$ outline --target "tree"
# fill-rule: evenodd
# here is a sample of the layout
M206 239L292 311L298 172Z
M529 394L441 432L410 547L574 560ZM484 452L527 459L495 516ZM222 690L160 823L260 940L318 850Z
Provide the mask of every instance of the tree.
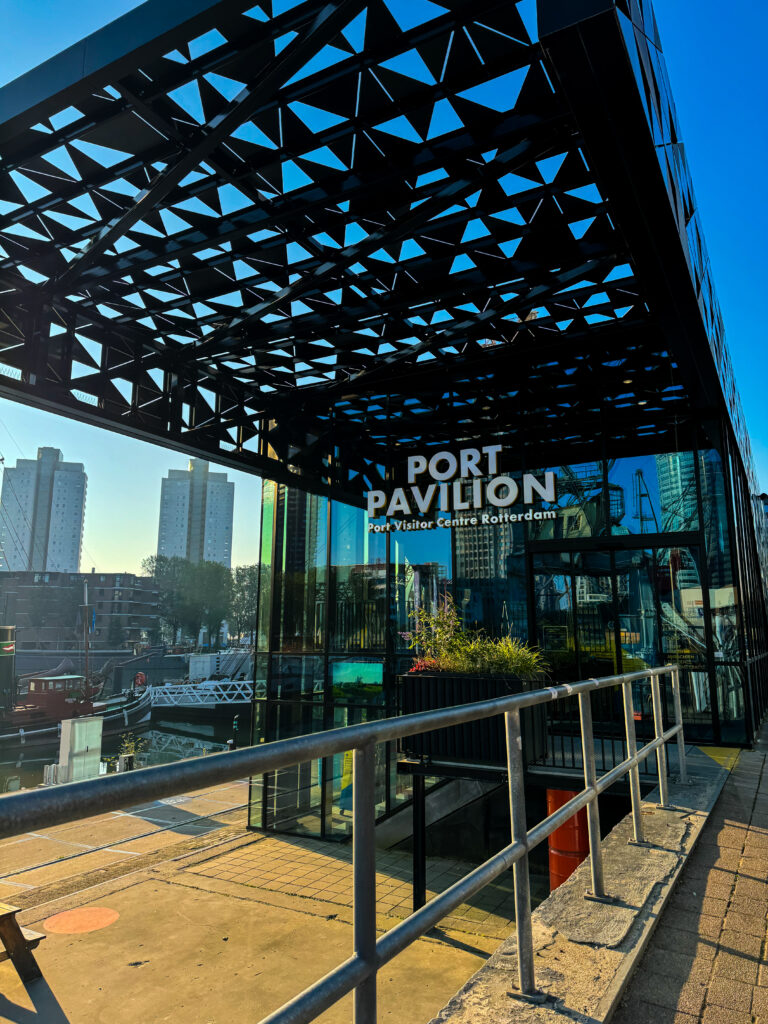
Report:
M195 563L178 557L152 556L143 560L142 569L153 577L158 584L160 616L174 639L180 629L196 643L202 627L208 629L210 646L218 646L218 635L222 624L229 614L232 600L232 577L229 569L219 563L206 561Z
M201 562L198 566L198 575L203 588L204 606L203 623L208 631L209 643L211 647L218 646L220 629L223 623L229 616L232 605L232 575L228 568L216 562Z
M231 632L240 639L247 635L253 643L257 622L259 587L259 564L236 566L232 571L232 597L230 615Z
M166 628L171 642L175 640L179 630L185 623L185 592L188 585L188 567L190 563L185 559L176 556L172 557L153 555L142 560L142 569L145 574L152 577L158 586L158 611L160 619Z
M204 593L204 582L200 577L199 564L192 563L187 560L183 560L184 564L180 571L180 586L178 610L181 627L184 633L196 643L204 623L205 602Z

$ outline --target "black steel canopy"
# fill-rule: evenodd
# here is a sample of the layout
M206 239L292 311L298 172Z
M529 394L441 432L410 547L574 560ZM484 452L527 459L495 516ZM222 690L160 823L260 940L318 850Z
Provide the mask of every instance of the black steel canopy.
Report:
M375 483L395 446L456 441L500 430L571 444L587 441L605 415L629 438L658 431L692 408L727 408L749 467L748 446L650 4L629 0L490 0L219 0L152 0L0 91L0 394L286 481L299 471L310 488L352 495Z

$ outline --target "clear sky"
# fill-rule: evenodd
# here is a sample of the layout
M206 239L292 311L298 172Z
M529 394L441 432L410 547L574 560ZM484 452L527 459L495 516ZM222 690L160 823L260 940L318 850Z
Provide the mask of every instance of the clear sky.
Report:
M0 399L0 453L11 466L18 457L35 458L37 448L46 445L60 448L66 461L83 462L88 476L84 545L81 568L87 572L92 566L102 571L139 571L142 558L156 551L161 480L169 468L186 469L189 457L147 443ZM0 0L0 14L4 35L4 52L0 67L0 85L11 80L139 4L129 0ZM235 481L233 541L233 565L251 563L259 558L258 529L262 482L257 477L226 469L230 479Z
M768 375L768 348L764 340L763 296L766 290L768 219L764 180L768 154L768 109L763 50L768 33L768 8L751 0L656 0L656 12L725 322L727 335L752 441L762 488L768 488L768 403L765 398ZM184 468L186 457L138 441L0 400L0 452L10 463L21 454L33 458L38 445L60 446L67 460L84 462L89 478L83 569L137 570L142 557L153 552L156 544L160 481L167 468ZM0 84L11 80L139 3L125 0L0 0L4 40ZM257 478L229 471L236 484L233 563L253 562L258 552L257 533L260 487Z

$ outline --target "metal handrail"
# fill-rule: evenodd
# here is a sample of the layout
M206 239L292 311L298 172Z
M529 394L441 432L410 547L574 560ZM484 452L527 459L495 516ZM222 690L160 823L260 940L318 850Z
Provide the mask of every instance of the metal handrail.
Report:
M264 1020L261 1024L307 1024L354 989L355 1024L375 1024L377 970L510 867L514 868L514 893L518 955L519 993L522 997L536 996L528 862L529 852L585 806L588 814L592 898L607 900L604 883L598 801L598 796L626 774L630 777L634 842L643 843L639 764L656 751L661 807L668 806L666 743L677 736L680 781L687 779L680 694L680 669L675 665L555 686L470 704L356 725L237 750L56 787L17 793L0 799L0 839L128 806L133 802L155 800L353 750L353 833L354 955ZM408 736L489 718L501 713L505 716L511 828L511 843L377 940L375 906L375 745ZM585 788L528 832L526 820L521 710L577 696L580 715ZM602 776L597 776L592 725L591 692L621 686L628 757ZM655 738L639 749L636 742L632 682L651 680ZM664 731L660 677L671 676L675 725Z

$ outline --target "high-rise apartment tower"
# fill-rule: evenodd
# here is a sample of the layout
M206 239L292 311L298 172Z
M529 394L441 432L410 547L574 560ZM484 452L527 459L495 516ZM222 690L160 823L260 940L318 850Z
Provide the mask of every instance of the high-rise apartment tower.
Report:
M80 568L87 479L83 464L63 462L61 450L44 447L37 450L37 460L18 459L15 467L5 467L0 496L0 569L14 571L78 572Z
M234 486L225 473L210 472L208 462L191 458L188 470L169 470L167 477L162 480L157 554L161 556L186 558L193 562L212 561L231 567Z

